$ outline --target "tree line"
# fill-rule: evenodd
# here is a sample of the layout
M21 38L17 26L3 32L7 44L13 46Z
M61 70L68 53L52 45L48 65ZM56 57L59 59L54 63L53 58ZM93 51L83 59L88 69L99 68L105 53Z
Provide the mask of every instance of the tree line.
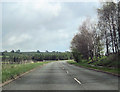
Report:
M120 1L116 3L115 2L111 2L101 3L101 7L97 9L98 17L97 21L94 21L89 18L88 18L80 25L78 33L74 36L71 42L71 48L73 56L75 60L75 61L79 62L82 59L87 59L87 60L91 59L93 63L94 62L93 58L96 57L96 58L101 57L105 55L108 56L112 54L117 54L117 56L120 55Z
M5 63L3 62L12 63L10 64L15 63L26 63L24 62L29 63L30 61L35 62L39 61L54 60L65 60L72 59L73 58L71 53L67 51L65 52L54 52L56 51L51 52L45 51L47 52L40 52L38 49L37 52L20 52L20 50L17 50L16 53L13 49L11 52L7 52L7 51L2 52L2 62Z

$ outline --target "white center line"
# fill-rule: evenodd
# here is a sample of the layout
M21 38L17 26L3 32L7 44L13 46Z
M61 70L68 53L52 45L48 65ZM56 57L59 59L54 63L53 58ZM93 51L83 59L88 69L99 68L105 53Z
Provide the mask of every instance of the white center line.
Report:
M67 70L66 73L69 73Z
M79 79L74 78L74 80L80 84L82 83L78 80Z

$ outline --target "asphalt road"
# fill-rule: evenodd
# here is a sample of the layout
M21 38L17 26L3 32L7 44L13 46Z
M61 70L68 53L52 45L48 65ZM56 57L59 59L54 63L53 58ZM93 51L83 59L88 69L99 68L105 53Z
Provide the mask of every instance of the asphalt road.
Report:
M40 68L38 68L31 72L27 74L26 74L20 78L19 78L8 84L2 87L4 88L1 89L6 90L118 90L118 77L108 74L87 69L78 67L73 65L68 64L66 61L56 61L58 62L53 62L46 65Z

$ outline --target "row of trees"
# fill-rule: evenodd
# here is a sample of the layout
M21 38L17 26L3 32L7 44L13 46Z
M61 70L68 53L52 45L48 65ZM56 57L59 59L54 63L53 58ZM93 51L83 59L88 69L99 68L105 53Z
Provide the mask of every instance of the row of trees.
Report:
M63 52L65 53L58 52L60 53L54 52L51 52L47 53L39 53L38 55L38 53L33 56L32 59L35 60L39 61L48 60L65 60L72 59L72 54L69 52Z
M9 52L16 53L20 53L20 52L19 48L18 50L14 51L16 50L12 50ZM4 52L3 50L3 53L8 52L6 49Z
M120 50L120 17L120 2L115 3L113 2L108 2L106 3L102 3L102 7L98 9L97 8L98 14L98 20L97 22L89 20L91 19L89 18L87 18L82 24L79 28L79 32L76 34L72 40L71 44L71 48L73 55L74 59L78 62L81 58L87 59L91 58L91 60L94 56L97 57L104 55L108 55L112 53L116 53L118 54Z
M52 60L65 60L72 59L73 58L71 53L69 52L54 52L56 51L52 52L40 52L36 51L38 52L22 52L18 53L8 52L2 52L2 62L17 63L22 63L23 61L23 63L27 61L27 62L32 61L36 62L37 61Z
M120 27L119 29L120 25L120 2L116 3L112 2L107 3L103 4L102 8L100 9L98 9L98 18L99 16L98 26L101 32L101 38L104 39L104 42L106 46L106 53L108 56L110 52L114 53L118 53L119 52L120 40Z

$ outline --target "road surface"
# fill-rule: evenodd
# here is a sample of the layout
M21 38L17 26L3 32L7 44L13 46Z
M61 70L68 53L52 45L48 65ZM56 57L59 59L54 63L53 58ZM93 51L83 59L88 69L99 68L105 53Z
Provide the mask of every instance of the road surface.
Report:
M108 74L87 69L78 67L73 65L68 64L66 61L55 61L57 62L52 62L40 68L38 68L31 72L27 74L26 74L20 78L19 78L12 82L4 86L3 85L3 90L118 90L118 77Z

